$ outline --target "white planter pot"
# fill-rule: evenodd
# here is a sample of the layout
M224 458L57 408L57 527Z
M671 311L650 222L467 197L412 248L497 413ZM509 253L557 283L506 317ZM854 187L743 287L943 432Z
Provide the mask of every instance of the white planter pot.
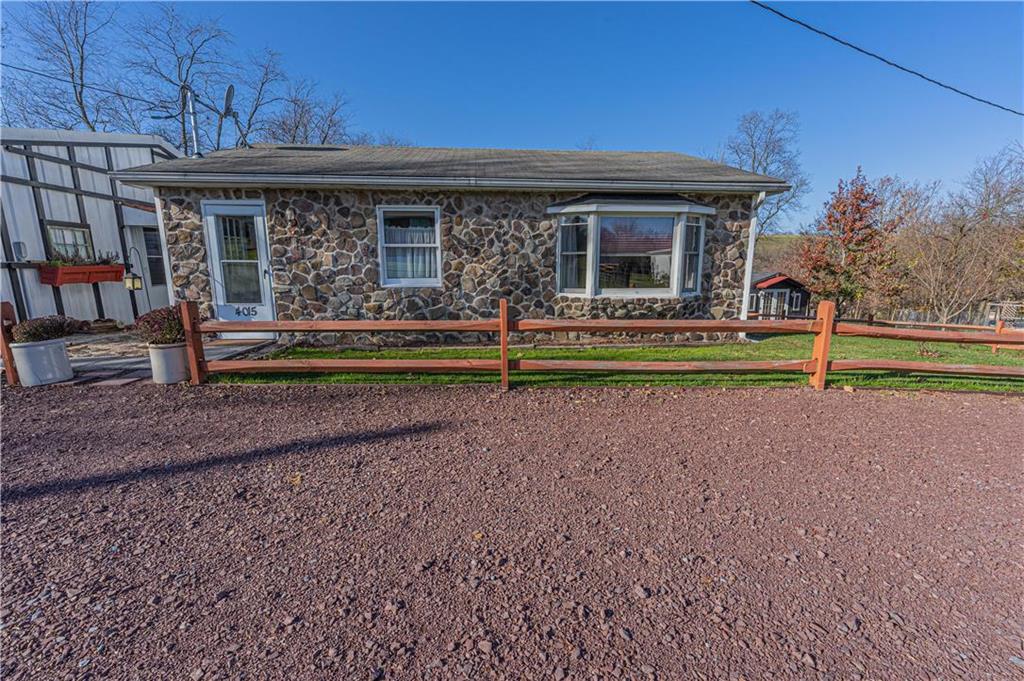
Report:
M189 378L186 348L185 343L167 345L148 345L154 384L172 384L179 383Z
M26 386L37 386L67 381L73 377L73 372L67 352L64 339L54 339L45 341L10 344L21 385Z

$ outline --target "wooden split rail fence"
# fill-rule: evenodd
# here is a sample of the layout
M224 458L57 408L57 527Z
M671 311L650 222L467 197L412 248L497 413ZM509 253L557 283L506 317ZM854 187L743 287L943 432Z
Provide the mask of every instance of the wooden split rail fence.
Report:
M917 361L873 360L829 360L832 336L855 336L921 342L939 342L987 345L1024 350L1024 331L951 331L916 328L894 328L835 320L835 305L828 301L820 303L814 319L697 320L509 319L507 300L501 300L498 318L475 320L318 320L286 321L201 321L196 302L181 302L191 382L198 385L213 373L318 372L382 373L413 373L500 372L502 386L508 389L510 371L541 372L759 373L774 372L800 372L808 374L810 386L823 390L828 372L863 370L1024 378L1024 367L993 365L956 365ZM513 332L655 333L660 334L692 333L809 334L814 336L812 356L808 359L749 361L623 361L544 359L509 359L509 335ZM500 359L267 359L205 360L202 335L223 332L336 333L419 332L481 332L498 334ZM0 342L8 384L18 384L9 346L14 316L9 303L4 303L0 312Z
M809 384L817 389L824 389L828 372L863 370L1011 377L1024 378L1024 367L985 365L956 365L914 361L867 360L829 360L831 338L836 335L916 341L999 345L1024 348L1024 333L963 332L894 328L836 321L834 303L827 301L820 303L814 320L709 320L509 319L507 300L501 300L498 318L475 320L321 320L299 321L200 321L197 303L182 302L192 384L201 384L210 373L305 372L396 373L500 372L502 388L508 389L510 372L587 372L722 373L804 372L809 375ZM509 359L509 334L515 332L657 333L661 334L692 333L814 334L812 358L806 359L751 361L634 361ZM357 332L485 332L498 334L500 359L361 359L209 360L204 359L202 334L223 332L313 332L322 333Z

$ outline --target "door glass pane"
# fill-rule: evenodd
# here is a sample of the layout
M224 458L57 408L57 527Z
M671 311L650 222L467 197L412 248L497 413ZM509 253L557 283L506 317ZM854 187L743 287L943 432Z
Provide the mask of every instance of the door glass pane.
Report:
M223 262L222 267L225 296L225 302L231 304L241 304L262 303L260 273L260 266L258 262Z
M221 260L258 260L255 220L254 216L217 216L221 241Z
M404 247L386 246L384 250L386 273L388 279L437 279L437 249L410 246Z
M641 217L607 216L600 219L599 288L604 289L669 289L672 269L672 245L675 219L671 217Z

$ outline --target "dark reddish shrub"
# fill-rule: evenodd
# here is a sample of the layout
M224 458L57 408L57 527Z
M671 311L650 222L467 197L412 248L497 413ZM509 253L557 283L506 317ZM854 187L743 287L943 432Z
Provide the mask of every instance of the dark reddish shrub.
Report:
M38 342L60 338L77 333L88 330L89 323L61 315L53 315L27 320L12 327L12 335L14 342L21 343Z
M167 345L185 342L185 336L179 306L170 306L155 309L137 318L132 332L142 341L148 344L159 345Z

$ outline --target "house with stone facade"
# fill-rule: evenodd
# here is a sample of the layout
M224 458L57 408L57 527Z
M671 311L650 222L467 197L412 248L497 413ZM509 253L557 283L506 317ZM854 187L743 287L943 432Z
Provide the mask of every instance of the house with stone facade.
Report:
M650 152L564 151L355 146L259 145L146 165L117 173L122 182L155 190L176 300L199 300L206 315L220 319L466 319L497 316L499 299L508 298L513 317L738 318L746 315L758 200L788 189L786 182L678 153Z

